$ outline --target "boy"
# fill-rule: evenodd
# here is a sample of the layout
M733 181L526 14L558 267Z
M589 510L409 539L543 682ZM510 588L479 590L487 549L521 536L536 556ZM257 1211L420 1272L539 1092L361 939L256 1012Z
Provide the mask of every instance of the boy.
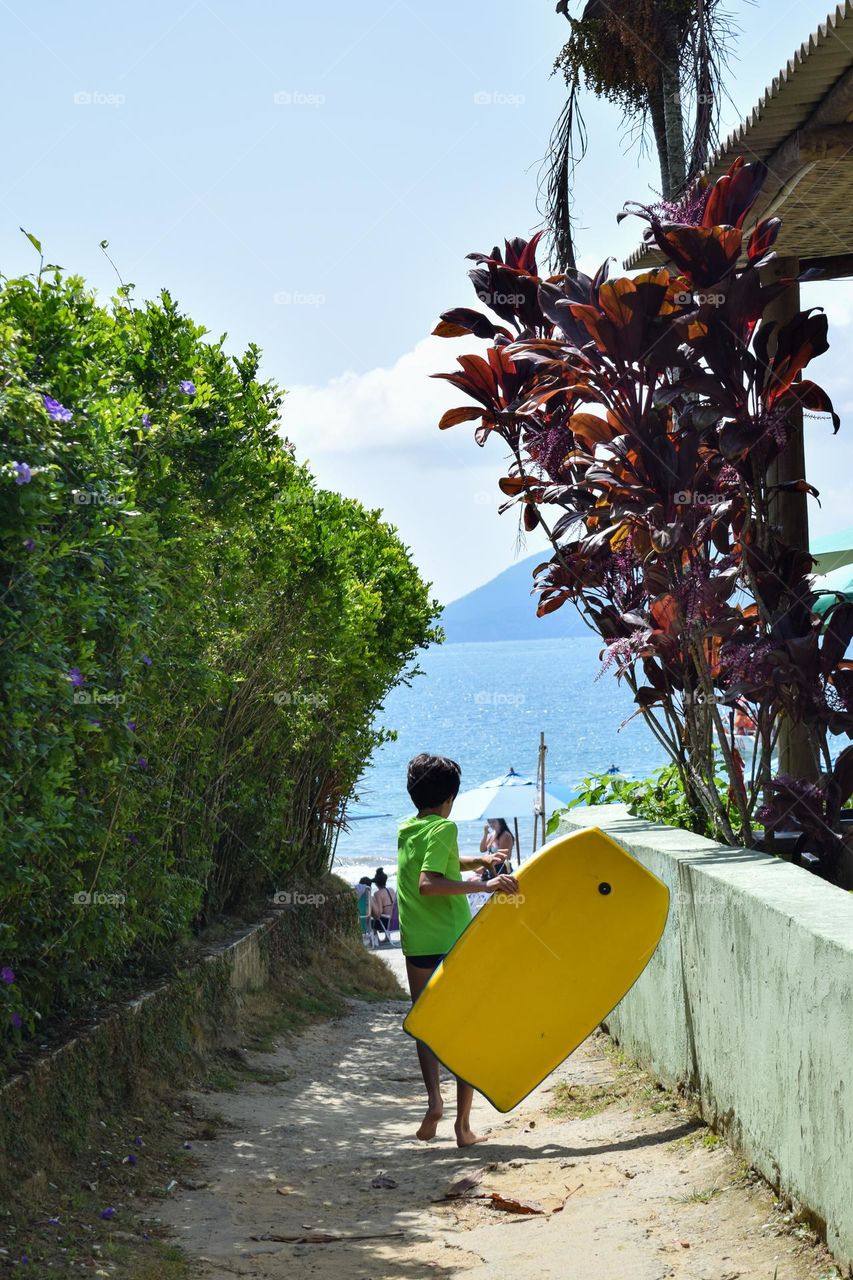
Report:
M402 823L399 830L397 891L402 945L413 1003L440 962L472 919L467 894L485 893L517 894L518 885L513 876L504 873L489 880L462 881L461 868L493 866L502 860L503 854L482 854L475 858L459 857L456 826L448 817L459 790L461 775L459 765L445 757L422 754L413 758L408 764L407 789L418 814ZM426 1045L417 1041L417 1050L428 1099L428 1108L416 1136L426 1142L434 1137L443 1112L438 1061ZM457 1146L463 1147L482 1141L471 1130L469 1121L474 1089L457 1078L457 1114L455 1124Z

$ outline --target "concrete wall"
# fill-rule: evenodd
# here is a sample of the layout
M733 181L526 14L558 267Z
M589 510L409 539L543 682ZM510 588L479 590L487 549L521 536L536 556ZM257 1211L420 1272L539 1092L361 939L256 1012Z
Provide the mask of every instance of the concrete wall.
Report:
M608 1028L626 1049L668 1083L684 1083L696 1091L705 1119L723 1131L733 1146L781 1192L825 1227L828 1246L845 1265L853 1267L853 896L794 866L763 854L725 848L695 835L631 818L624 806L608 805L573 810L563 817L561 831L599 826L670 887L671 913L661 944L643 975L607 1020Z

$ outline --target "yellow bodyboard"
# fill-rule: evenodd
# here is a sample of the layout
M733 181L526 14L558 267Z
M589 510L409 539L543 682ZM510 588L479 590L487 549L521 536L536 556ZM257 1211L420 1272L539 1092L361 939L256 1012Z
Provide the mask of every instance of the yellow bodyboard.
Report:
M607 1017L638 978L658 945L668 914L669 894L666 886L603 832L589 828L548 843L518 870L519 896L486 903L440 965L406 1017L403 1029L428 1045L446 1067L486 1096L499 1111L509 1111L545 1078Z

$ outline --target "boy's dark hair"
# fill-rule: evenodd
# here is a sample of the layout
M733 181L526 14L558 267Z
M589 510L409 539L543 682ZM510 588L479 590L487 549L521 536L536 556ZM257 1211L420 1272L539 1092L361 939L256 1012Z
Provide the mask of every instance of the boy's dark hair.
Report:
M455 799L459 791L461 779L461 770L459 765L449 758L422 753L410 760L407 773L407 791L413 803L419 811L424 809L437 808L450 798Z

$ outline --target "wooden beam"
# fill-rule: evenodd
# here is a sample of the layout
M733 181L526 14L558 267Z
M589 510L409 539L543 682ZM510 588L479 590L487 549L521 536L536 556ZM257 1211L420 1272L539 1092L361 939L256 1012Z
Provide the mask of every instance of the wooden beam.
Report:
M820 775L817 754L812 746L806 726L783 720L780 726L779 743L779 773L813 782ZM780 529L783 539L794 548L808 551L809 545L807 494L776 491L770 502L770 517ZM766 309L762 320L774 320L782 326L801 310L798 278L799 262L795 257L779 257L760 270L762 283L767 284L783 279L794 281ZM789 440L777 459L768 467L767 482L772 485L805 478L805 459L802 411L797 409L788 414ZM771 354L775 341L771 338Z
M835 280L853 276L853 252L833 255L826 255L810 257L804 257L800 259L801 273L801 282L807 282L821 280Z
M799 131L796 136L799 144L799 154L801 162L819 161L833 159L844 159L853 158L853 124L842 123L832 125L807 128Z

